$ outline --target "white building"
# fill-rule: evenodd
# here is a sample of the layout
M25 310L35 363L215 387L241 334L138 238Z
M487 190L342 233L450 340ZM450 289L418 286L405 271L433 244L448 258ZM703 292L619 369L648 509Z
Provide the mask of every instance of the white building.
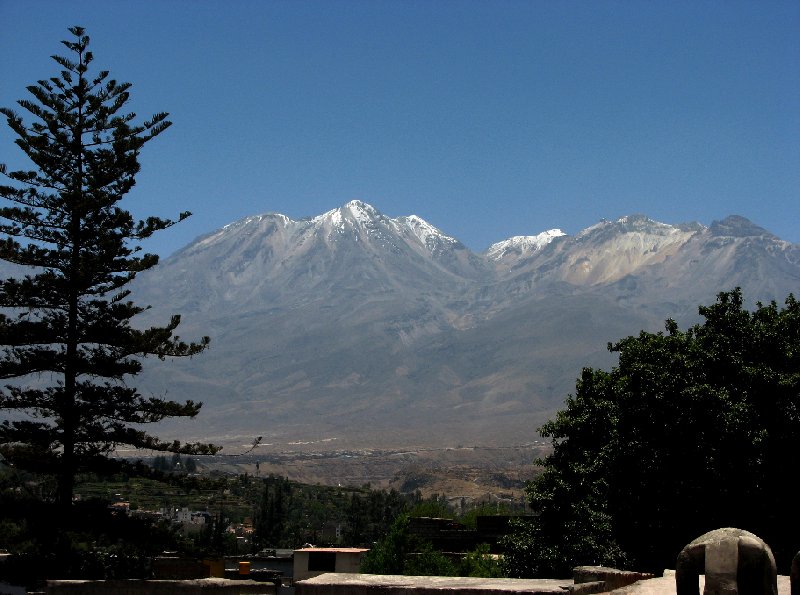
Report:
M363 555L370 550L361 548L318 548L311 547L294 550L293 575L294 582L327 573L358 573Z

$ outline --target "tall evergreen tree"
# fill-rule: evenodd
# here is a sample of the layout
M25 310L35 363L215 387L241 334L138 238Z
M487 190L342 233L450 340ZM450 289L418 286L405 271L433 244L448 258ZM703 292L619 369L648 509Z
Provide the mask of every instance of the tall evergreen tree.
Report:
M186 343L173 334L181 319L174 315L166 326L141 330L131 327L131 319L146 308L132 303L127 286L138 273L156 265L158 256L141 252L138 242L177 222L152 216L138 222L118 204L135 185L140 148L171 125L163 112L142 123L135 123L136 114L124 112L131 85L111 79L107 71L90 74L92 55L84 28L69 28L75 40L62 42L70 52L69 57L52 56L61 68L59 76L41 80L27 88L34 99L17 103L34 117L30 124L9 108L0 109L17 138L15 142L36 168L29 171L9 171L1 164L0 171L11 183L0 187L0 196L8 201L0 210L0 257L22 272L15 278L0 280L0 378L11 381L0 390L0 409L7 410L0 428L0 444L36 455L27 462L48 460L58 474L58 501L66 507L72 502L75 473L100 462L118 445L195 454L215 452L214 445L164 442L143 430L141 425L176 416L195 416L202 405L191 401L183 403L142 395L125 381L142 370L142 358L151 355L161 358L197 355L207 347L209 339ZM184 211L178 221L190 215Z

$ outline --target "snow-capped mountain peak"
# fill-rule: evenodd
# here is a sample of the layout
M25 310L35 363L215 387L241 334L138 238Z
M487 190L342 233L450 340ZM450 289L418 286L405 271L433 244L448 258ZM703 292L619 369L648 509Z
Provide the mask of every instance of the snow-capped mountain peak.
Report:
M403 216L391 219L369 204L359 200L353 200L340 207L306 220L315 231L331 240L337 241L343 237L351 237L355 241L370 239L398 251L403 242L410 243L434 255L446 248L461 245L459 241L449 236L417 215Z
M368 226L378 220L385 217L376 209L370 205L360 200L353 200L340 207L331 210L310 219L311 223L318 226L328 224L335 228L340 228L348 224L358 227Z

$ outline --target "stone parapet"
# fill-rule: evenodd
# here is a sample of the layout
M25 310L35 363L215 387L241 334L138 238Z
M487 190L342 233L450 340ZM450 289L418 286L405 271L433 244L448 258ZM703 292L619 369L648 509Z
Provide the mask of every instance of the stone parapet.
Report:
M591 582L587 582L576 584L569 588L569 593L572 595L591 595L606 592L607 590L605 581L593 581Z
M574 568L573 575L575 586L570 590L577 594L587 595L590 593L596 593L613 590L628 586L641 580L651 579L655 577L654 574L620 570L612 568L600 566L582 566ZM592 584L593 586L580 587L585 584ZM595 583L603 583L602 588Z
M218 578L189 580L114 580L104 581L82 580L51 580L47 582L47 595L209 595L276 595L275 585L253 581L229 580Z

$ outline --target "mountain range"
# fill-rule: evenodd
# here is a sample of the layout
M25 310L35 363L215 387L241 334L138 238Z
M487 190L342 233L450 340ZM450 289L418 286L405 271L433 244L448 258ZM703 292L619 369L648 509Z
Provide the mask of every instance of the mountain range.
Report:
M173 312L182 314L181 337L212 336L211 349L192 360L148 363L137 384L144 391L205 402L198 420L172 424L168 430L184 438L229 442L263 435L265 444L328 443L350 447L441 446L463 444L504 445L535 441L537 427L561 408L583 366L613 366L607 343L644 330L659 331L668 317L685 326L698 320L697 306L712 303L718 292L740 286L749 302L783 300L800 286L800 246L786 242L738 215L705 226L698 223L667 225L638 214L599 223L572 236L557 230L506 239L478 254L417 216L390 218L364 202L355 200L321 215L297 221L272 213L248 217L201 237L135 279L134 298L152 306L140 324L166 321Z

